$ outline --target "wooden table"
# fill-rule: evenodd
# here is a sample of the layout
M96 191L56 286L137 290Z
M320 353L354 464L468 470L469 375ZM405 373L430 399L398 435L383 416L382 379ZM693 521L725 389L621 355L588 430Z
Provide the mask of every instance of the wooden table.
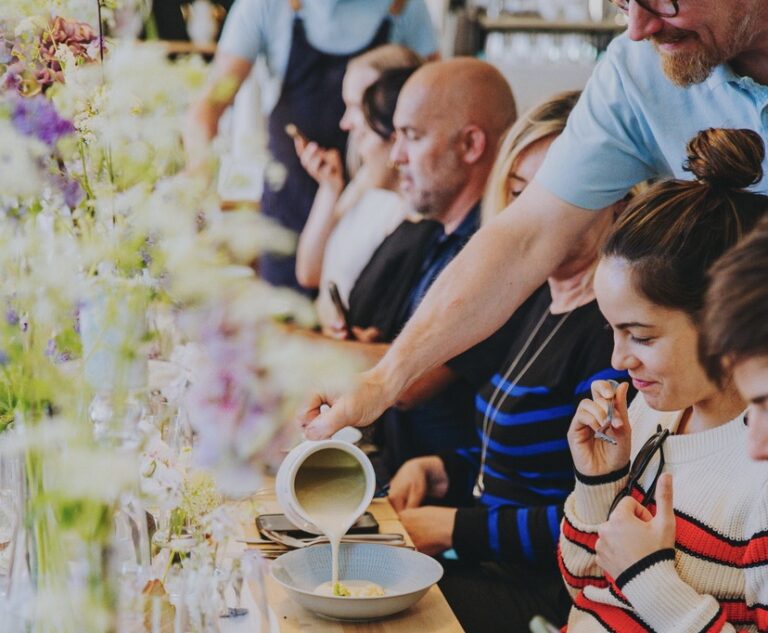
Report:
M267 582L267 591L268 601L277 616L281 633L304 632L323 633L457 633L463 630L437 585L433 586L421 600L408 610L388 618L369 623L345 623L327 620L318 617L293 602L282 588L269 576ZM380 525L380 532L397 532L405 535L407 543L413 544L387 499L375 499L369 509ZM281 512L273 493L258 495L258 505L263 513ZM259 536L254 523L245 527L246 536L251 537Z

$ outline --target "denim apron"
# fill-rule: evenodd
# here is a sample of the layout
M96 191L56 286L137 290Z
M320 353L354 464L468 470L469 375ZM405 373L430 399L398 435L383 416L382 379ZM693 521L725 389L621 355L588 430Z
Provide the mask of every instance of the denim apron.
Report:
M370 49L388 42L391 25L391 13L383 20L370 43L360 50L347 54L337 55L318 50L308 42L302 18L297 14L301 3L293 1L294 14L290 55L279 99L268 119L268 146L272 159L285 166L287 173L286 180L280 188L273 190L265 180L261 204L262 212L283 226L297 233L303 229L317 190L317 184L300 164L293 141L285 132L285 126L292 122L308 139L327 149L336 148L344 155L347 136L338 126L345 109L341 94L342 81L349 60ZM295 258L266 253L260 257L259 272L262 278L275 286L286 286L301 290L295 276Z

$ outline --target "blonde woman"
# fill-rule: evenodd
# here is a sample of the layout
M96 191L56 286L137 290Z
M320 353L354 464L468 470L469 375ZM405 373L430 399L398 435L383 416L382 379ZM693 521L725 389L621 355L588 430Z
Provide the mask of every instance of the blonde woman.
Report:
M483 224L496 215L521 193L538 169L542 162L550 145L565 127L569 115L579 98L580 91L567 91L555 95L524 113L509 130L504 137L486 189L481 210Z

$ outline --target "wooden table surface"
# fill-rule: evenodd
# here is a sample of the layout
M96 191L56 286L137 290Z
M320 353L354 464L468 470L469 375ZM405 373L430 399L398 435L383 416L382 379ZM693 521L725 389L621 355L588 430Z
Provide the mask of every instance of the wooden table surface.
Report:
M277 616L281 633L304 632L325 633L457 633L463 630L437 585L433 586L421 600L408 610L385 619L367 623L344 623L323 619L304 609L292 601L280 585L268 576L267 581L268 602ZM405 535L407 543L412 544L397 515L387 499L375 499L369 509L379 523L381 532L397 532ZM263 513L281 512L273 493L266 493L258 495L258 505ZM246 537L257 537L258 533L253 522L245 527Z

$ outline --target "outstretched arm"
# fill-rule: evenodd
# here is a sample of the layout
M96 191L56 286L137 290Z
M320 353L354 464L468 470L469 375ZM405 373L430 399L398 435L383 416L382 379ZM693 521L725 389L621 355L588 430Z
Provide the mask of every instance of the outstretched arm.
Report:
M252 61L248 59L227 53L219 52L214 59L209 80L204 92L191 106L187 114L183 137L188 169L194 171L206 168L210 153L210 141L216 136L221 115L233 101L238 90L251 71Z
M330 410L319 416L319 408L305 411L303 420L310 438L326 437L345 425L364 426L374 421L382 411L395 402L399 394L428 370L442 364L495 332L524 300L541 284L566 256L575 236L585 231L599 214L576 207L559 199L534 181L526 189L518 200L477 233L435 282L418 309L382 360L364 375L354 391L334 401Z

